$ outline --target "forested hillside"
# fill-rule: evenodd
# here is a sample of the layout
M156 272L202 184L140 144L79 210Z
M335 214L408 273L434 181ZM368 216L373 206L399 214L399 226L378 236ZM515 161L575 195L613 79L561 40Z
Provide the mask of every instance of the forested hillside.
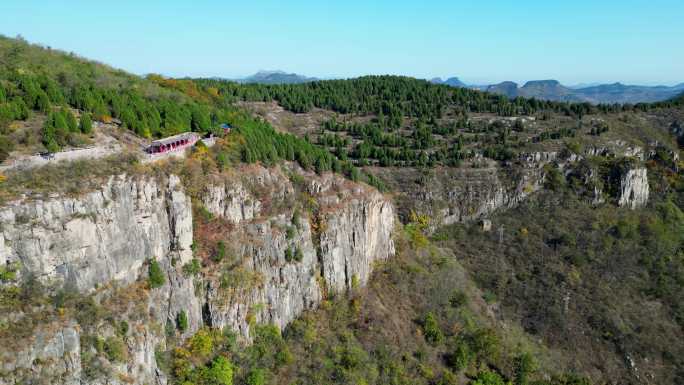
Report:
M279 159L298 161L306 168L314 168L319 172L333 170L357 179L359 173L347 162L341 161L328 152L292 135L277 133L267 124L254 119L212 94L200 91L192 82L168 80L157 76L142 78L63 52L31 45L24 41L0 37L0 162L8 157L11 151L30 142L42 142L45 151L55 152L66 146L79 147L91 132L92 120L118 123L121 129L128 130L143 138L160 138L187 131L221 134L218 124L227 123L235 125L234 136L240 135L243 140L232 139L239 146L232 151L238 151L242 160L249 163L260 161L270 164ZM28 130L18 130L12 122L26 120L37 115L43 122L39 137ZM227 154L215 156L226 159ZM79 115L78 122L75 113Z
M562 143L568 141L581 144L601 142L599 136L611 130L620 131L617 135L607 134L612 138L630 136L626 131L636 129L625 117L654 114L681 105L681 99L653 104L621 105L593 105L586 103L563 103L521 98L509 99L504 96L466 89L449 87L411 78L391 76L369 76L356 79L323 81L294 85L243 85L219 80L196 80L195 84L229 102L240 101L247 104L274 101L286 110L298 114L306 114L314 110L331 111L334 115L309 132L309 140L327 148L342 159L351 159L356 165L403 166L432 167L436 165L454 166L481 156L500 161L515 160L522 153L549 146L542 142ZM636 135L635 140L655 139L656 130L644 135Z

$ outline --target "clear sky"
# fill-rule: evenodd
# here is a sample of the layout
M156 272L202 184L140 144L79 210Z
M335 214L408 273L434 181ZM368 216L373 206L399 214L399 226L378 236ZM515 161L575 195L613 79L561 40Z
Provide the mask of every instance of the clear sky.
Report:
M557 79L566 84L617 81L642 84L672 84L684 81L684 0L545 0L407 1L317 0L303 1L115 0L0 0L0 34L11 36L21 35L30 41L73 52L138 74L159 73L169 76L203 76L242 77L263 69L278 69L319 77L348 77L369 74L400 74L424 78L457 76L469 83L486 83L506 80Z

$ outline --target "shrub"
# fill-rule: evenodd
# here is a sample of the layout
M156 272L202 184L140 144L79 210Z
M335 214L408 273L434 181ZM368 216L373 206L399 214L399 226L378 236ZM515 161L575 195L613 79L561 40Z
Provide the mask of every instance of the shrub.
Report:
M359 288L360 284L359 276L357 274L353 274L352 277L351 283L352 289L356 290L357 289Z
M8 158L10 153L14 148L14 143L9 139L2 135L0 135L0 162L1 162Z
M176 321L176 325L178 329L181 333L183 333L187 330L188 326L188 321L186 311L182 310L177 314Z
M196 275L200 272L201 266L200 262L197 258L193 258L190 262L186 263L183 267L183 272L188 276L192 276Z
M468 298L466 294L462 291L460 290L454 290L449 300L450 305L455 308L457 308L467 304L468 302Z
M294 257L294 260L298 262L301 262L303 259L303 253L301 249L302 248L297 247L296 250Z
M121 337L113 337L106 338L103 349L108 359L113 362L123 362L127 357L127 352L126 347Z
M214 217L214 215L207 209L203 206L199 206L198 208L199 216L200 217L206 222L207 222L211 221Z
M293 213L291 221L293 225L297 228L300 228L301 224L300 218L300 214L298 209L295 209Z
M129 330L129 325L127 321L123 320L119 325L118 331L121 336L124 337L126 336Z
M544 166L545 174L545 187L553 191L559 191L563 188L565 184L565 180L563 175L561 171L557 168L551 165Z
M159 264L156 260L152 260L149 265L148 277L148 281L151 288L159 288L165 284L165 277L161 268Z
M70 132L78 132L79 130L79 125L74 115L69 111L64 111L64 115L65 113L67 127Z
M4 282L13 281L16 279L16 273L18 269L18 265L16 264L9 264L11 265L4 266L0 266L0 282Z
M233 385L233 375L234 369L232 364L227 358L222 356L217 356L213 361L207 375L209 381L207 383L211 384L220 385Z
M439 344L444 340L444 336L436 319L436 318L432 312L426 314L423 322L423 326L425 337L427 341L433 344Z
M472 349L477 355L479 359L487 361L494 361L498 355L500 346L499 338L492 329L479 329L470 336L470 345Z
M190 350L194 355L201 357L206 357L212 352L213 348L213 338L209 330L205 328L201 328L193 337L191 337L189 342Z
M490 304L494 303L498 300L497 295L493 292L489 290L485 290L483 294L483 299L484 299L486 303Z
M286 238L289 240L294 238L296 234L296 228L293 226L288 226L286 232Z
M294 256L293 247L289 246L285 251L285 259L287 262L291 262L294 258Z
M251 357L259 362L262 367L275 367L287 364L293 362L293 357L281 335L280 329L274 325L255 325L253 328L254 342L249 351Z
M225 258L226 254L226 249L225 244L223 241L219 241L217 244L216 250L213 256L213 260L218 263L219 262L220 262Z
M474 385L510 385L510 382L506 382L502 379L500 375L495 372L489 370L485 370L478 373L477 377L469 384Z
M223 152L219 152L216 156L216 163L219 169L225 169L229 164L229 160L227 155Z
M519 355L516 359L516 376L515 381L516 385L527 385L529 382L528 377L537 369L537 364L531 354L525 352Z
M454 352L449 356L449 363L451 367L457 371L465 370L470 364L473 358L471 350L466 341L465 342L462 338L458 338L456 344Z
M83 113L81 116L80 121L79 128L82 133L86 134L90 134L92 131L92 120L89 113Z
M165 335L168 337L173 337L175 334L175 327L173 322L169 319L167 319L164 327Z
M247 384L250 385L265 385L266 383L266 371L263 369L258 368L252 370L247 377Z

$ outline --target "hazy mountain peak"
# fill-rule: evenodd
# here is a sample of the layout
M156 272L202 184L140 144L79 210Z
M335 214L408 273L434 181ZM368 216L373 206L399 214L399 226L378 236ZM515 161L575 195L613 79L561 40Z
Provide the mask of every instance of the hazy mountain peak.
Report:
M430 78L430 82L434 84L441 84L448 85L454 87L459 87L464 88L468 86L457 77L450 77L445 80L444 80L440 77L436 77L431 79Z
M261 70L254 74L243 79L239 79L236 81L243 83L277 84L291 84L309 82L318 80L319 79L294 73L290 73L280 70Z
M556 80L552 79L549 79L545 80L534 80L526 82L523 88L536 87L556 87L561 86L560 82Z
M254 75L251 76L266 76L280 74L288 74L284 71L280 70L260 70Z

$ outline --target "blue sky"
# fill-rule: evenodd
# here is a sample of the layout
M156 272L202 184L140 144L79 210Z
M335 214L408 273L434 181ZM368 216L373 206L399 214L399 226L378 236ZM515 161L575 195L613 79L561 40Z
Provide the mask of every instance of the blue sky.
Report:
M320 77L348 77L366 74L400 74L419 77L457 76L470 83L486 83L507 80L557 79L566 84L619 81L642 84L672 84L684 82L684 0L659 0L489 1L359 1L234 1L120 0L108 2L89 0L0 0L0 34L11 36L20 34L30 41L73 52L138 74L159 73L169 76L205 76L242 77L263 69L278 69Z

